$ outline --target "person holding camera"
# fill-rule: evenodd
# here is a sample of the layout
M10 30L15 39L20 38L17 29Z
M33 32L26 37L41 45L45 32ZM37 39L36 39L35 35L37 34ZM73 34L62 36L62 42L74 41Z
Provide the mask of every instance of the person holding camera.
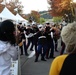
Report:
M8 20L6 20L0 23L0 75L11 75L11 73L10 69L12 62L11 64L11 59L16 60L17 60L18 56L18 52L16 46L16 37L15 39L16 35L16 31L15 26L12 21Z

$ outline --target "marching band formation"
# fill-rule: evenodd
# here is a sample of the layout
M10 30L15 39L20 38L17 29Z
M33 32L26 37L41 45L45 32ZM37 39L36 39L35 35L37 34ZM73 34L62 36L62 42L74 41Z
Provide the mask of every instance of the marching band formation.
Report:
M27 25L23 26L22 23L19 23L17 26L19 33L19 35L18 39L19 37L18 44L21 51L21 55L23 55L23 50L24 48L25 55L28 56L29 55L28 52L28 48L30 45L31 43L30 51L34 51L35 49L35 62L38 62L39 54L41 56L41 60L43 61L47 61L45 60L51 58L55 58L54 55L54 51L58 52L57 48L58 42L59 37L60 39L60 34L62 27L61 25L56 24L52 25L50 22L46 22L44 25L40 24L36 24L36 22L31 22L33 23L28 23ZM64 43L62 41L62 49L60 53L61 54L63 54L65 47ZM26 42L26 38L27 40L29 42Z
M54 25L49 22L46 22L46 23L42 25L43 24L37 24L36 22L28 23L28 24L23 26L23 24L21 23L15 25L11 20L3 20L5 21L1 22L0 27L0 61L1 59L0 68L1 66L0 71L1 69L0 74L1 75L5 75L3 74L7 75L5 74L9 75L7 74L11 75L10 69L11 67L11 59L14 60L20 59L18 57L19 54L18 53L19 50L21 56L22 55L25 53L26 56L29 56L28 52L29 54L28 50L33 51L35 51L35 60L33 61L38 62L39 60L39 56L41 56L41 61L47 61L45 60L51 58L51 59L55 58L54 55L54 51L58 52L60 50L57 50L58 43L58 39L60 38L62 39L60 35L61 33L62 25L54 24ZM62 48L60 54L60 55L64 53L65 47L65 45L63 41L61 41L61 44ZM31 48L30 46L31 43Z

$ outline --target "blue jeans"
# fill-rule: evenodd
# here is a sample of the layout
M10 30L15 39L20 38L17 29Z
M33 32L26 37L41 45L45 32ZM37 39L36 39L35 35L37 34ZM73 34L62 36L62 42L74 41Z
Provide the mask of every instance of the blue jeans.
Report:
M39 44L38 46L38 50L37 51L39 55L40 53L43 59L46 53L47 48L47 44Z

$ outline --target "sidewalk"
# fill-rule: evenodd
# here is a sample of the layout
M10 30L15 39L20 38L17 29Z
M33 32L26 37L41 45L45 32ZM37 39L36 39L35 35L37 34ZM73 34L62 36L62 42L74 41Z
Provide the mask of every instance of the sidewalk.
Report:
M36 51L28 51L29 56L25 56L25 54L20 56L20 60L21 66L22 67L28 59L34 56L35 52Z
M25 56L25 54L20 56L20 68L23 69L21 68L25 67L25 65L29 58L33 57L35 53L35 51L32 51L28 50L28 52L29 56ZM61 46L61 42L60 41L62 40L59 40L58 43L58 51L60 52L54 52L55 57L59 55L60 55ZM24 72L25 72L25 71L24 70Z
M24 65L27 60L33 56L35 52L33 51L28 50L28 52L29 56L25 56L25 54L20 56L20 59L21 67ZM58 49L60 52L61 45L61 41L60 43L61 39L59 39L58 42ZM59 55L59 53L58 55L55 51L55 56Z

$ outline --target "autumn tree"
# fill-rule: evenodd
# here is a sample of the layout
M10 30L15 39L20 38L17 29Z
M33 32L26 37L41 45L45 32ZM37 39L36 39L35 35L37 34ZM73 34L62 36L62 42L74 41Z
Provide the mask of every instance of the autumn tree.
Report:
M70 11L70 1L72 0L51 0L51 5L50 3L51 10L49 10L51 15L54 16L60 16L64 14L65 12Z
M3 1L4 0L0 0L0 13L2 12L4 7L6 7L2 4L1 4Z
M0 0L0 4L2 1L4 0Z
M22 11L22 9L23 7L20 1L18 0L10 0L7 4L7 1L5 1L5 4L6 5L2 4L1 3L2 2L5 0L0 0L0 4L0 8L1 10L6 6L13 14L16 14L17 12L21 14L22 14L23 9ZM16 11L13 9L18 9ZM1 12L2 11L0 11L0 12Z
M37 22L38 24L40 21L40 15L38 11L32 10L30 14L29 15L29 19L31 19Z
M50 6L51 9L49 11L50 14L55 17L58 16L56 17L61 16L65 16L66 13L70 19L70 15L71 17L75 17L73 15L73 9L71 5L71 0L48 0L48 2Z
M70 4L71 0L51 0L51 5L50 3L51 9L50 11L53 16L55 16L58 15L56 16L62 15L66 12L70 11L71 9Z
M50 4L49 2L50 6L51 9L49 11L52 16L60 16L61 15L58 11L58 6L60 2L60 0L49 0Z
M21 3L21 2L18 1L20 0L13 0L9 1L8 5L10 6L7 8L11 9L9 10L15 13L20 13L21 14L22 13L22 9L23 7ZM15 9L17 10L14 10Z

